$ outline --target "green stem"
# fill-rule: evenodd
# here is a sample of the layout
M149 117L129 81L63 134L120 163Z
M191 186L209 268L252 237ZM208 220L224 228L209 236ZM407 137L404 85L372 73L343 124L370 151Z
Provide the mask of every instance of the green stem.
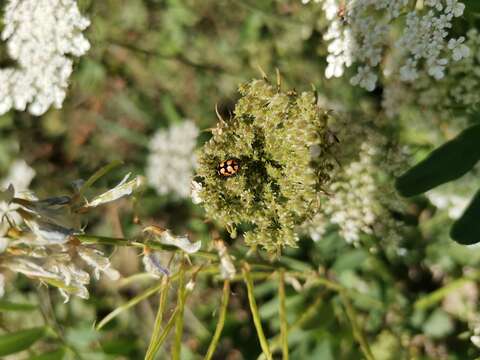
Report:
M218 344L224 325L226 317L228 302L229 302L230 288L230 281L225 279L224 283L221 306L220 310L219 317L215 331L204 360L210 360L212 357Z
M170 280L168 276L163 276L161 283L160 292L159 303L154 325L150 342L147 350L147 354L151 353L157 342L158 342L161 335L161 332L164 311L165 311L168 295L168 288Z
M142 293L136 296L123 305L117 308L111 312L100 321L96 327L98 331L110 321L122 312L126 310L159 291L162 287L162 282L151 287ZM177 274L170 276L171 281L172 280L179 275Z
M178 313L178 308L175 309L175 310L168 321L164 329L160 335L159 335L158 339L149 351L148 350L145 356L145 360L154 360L155 356L158 351L175 324Z
M180 270L177 300L178 302L177 306L178 312L175 324L175 337L172 349L172 360L180 360L181 354L181 345L183 332L184 314L184 310L186 298L186 291L185 272L185 268L183 263Z
M272 355L270 351L269 346L262 327L257 305L254 297L253 288L254 288L253 281L250 275L250 268L248 264L244 262L242 270L244 276L244 280L246 284L249 303L254 323L257 333L258 338L263 352L268 360L272 360Z
M282 347L282 352L283 360L289 360L288 343L288 324L286 316L286 306L285 283L285 273L282 268L279 272L279 287L278 291L279 301L280 330L280 335Z
M349 298L344 289L339 292L339 293L346 309L347 317L348 317L352 327L353 334L355 338L358 342L360 346L361 350L363 354L367 360L375 360L368 343L366 340L364 335L359 325L358 326L357 316L354 308L351 303Z
M83 235L74 235L82 244L91 245L103 245L126 246L135 247L143 249L146 246L150 248L155 250L166 251L180 251L179 249L173 246L164 245L160 243L151 241L147 242L142 242L121 238L105 237L101 236ZM189 254L192 256L196 256L201 257L212 260L218 260L218 255L214 253L205 251L199 251L193 254Z

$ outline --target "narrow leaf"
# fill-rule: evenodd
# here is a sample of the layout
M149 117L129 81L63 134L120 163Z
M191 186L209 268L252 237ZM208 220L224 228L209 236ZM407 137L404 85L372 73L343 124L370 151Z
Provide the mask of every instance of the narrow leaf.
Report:
M126 303L120 306L111 312L100 321L96 327L97 330L99 330L103 327L109 322L117 316L124 311L128 309L145 299L146 299L160 290L162 286L160 283L146 290L142 293L136 296L130 300Z
M120 166L122 163L122 161L113 161L96 171L82 186L79 191L79 194L84 194L86 190L90 188L94 183L109 172L116 167Z
M33 328L10 333L2 335L0 335L0 356L3 356L11 354L22 351L29 348L33 344L40 339L45 336L46 332L46 327L36 327L38 328Z
M224 281L222 300L220 310L219 317L215 331L214 335L208 348L207 353L204 360L210 360L213 356L218 344L225 322L230 293L230 283L228 279Z
M480 160L480 124L472 126L464 131L455 138L449 141L432 152L427 158L416 165L397 179L396 183L396 187L400 194L408 197L420 194L442 184L456 179L462 176L473 168L476 163Z
M65 355L65 348L61 348L56 350L38 355L30 357L28 360L60 360L64 359Z
M37 307L36 306L32 304L22 303L14 303L2 300L0 300L0 312L21 311L31 311L36 309Z
M468 245L475 244L480 242L480 189L475 195L471 202L463 214L453 225L451 229L450 235L452 239L461 244Z

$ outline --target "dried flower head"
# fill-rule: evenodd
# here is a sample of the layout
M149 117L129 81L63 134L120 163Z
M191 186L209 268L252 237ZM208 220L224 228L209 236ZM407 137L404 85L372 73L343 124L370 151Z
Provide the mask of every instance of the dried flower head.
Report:
M227 227L233 235L240 224L246 225L249 229L245 232L245 242L250 245L259 245L273 253L278 252L283 246L295 246L297 241L295 227L317 212L320 204L319 193L327 182L334 163L328 152L334 141L327 127L328 114L317 107L315 94L311 91L298 94L294 91L285 92L272 85L266 80L254 80L240 86L239 91L242 96L235 108L234 117L227 121L221 120L213 131L213 136L204 146L199 155L199 165L197 174L203 187L198 187L198 194L209 217ZM219 164L228 159L234 159L240 166L233 176L223 176L218 171ZM319 153L314 159L312 152Z
M3 203L11 210L0 218L0 263L2 271L7 270L22 274L58 288L67 302L71 294L83 298L88 298L89 294L86 286L90 283L90 274L82 269L87 264L93 271L94 275L97 280L102 272L112 280L116 280L121 276L111 265L110 260L98 249L81 243L78 237L84 233L81 224L81 215L94 208L131 194L141 186L142 178L138 177L128 182L128 175L120 184L89 201L77 192L70 196L63 196L48 198L40 200L32 193L26 193L21 197L16 193L13 185L4 191L0 191L0 205ZM3 285L0 289L0 295L3 291Z

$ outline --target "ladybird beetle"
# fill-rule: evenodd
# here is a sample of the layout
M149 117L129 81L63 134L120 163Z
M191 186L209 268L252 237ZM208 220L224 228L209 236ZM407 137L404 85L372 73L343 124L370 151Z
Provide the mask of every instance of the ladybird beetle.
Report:
M222 161L217 167L217 172L220 176L225 177L230 177L236 174L238 171L240 167L239 165L239 161L235 159L227 159L229 160Z

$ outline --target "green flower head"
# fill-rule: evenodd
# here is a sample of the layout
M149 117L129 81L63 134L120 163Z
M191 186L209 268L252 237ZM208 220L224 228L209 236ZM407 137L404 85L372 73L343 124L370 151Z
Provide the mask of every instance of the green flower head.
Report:
M240 86L239 91L242 97L236 105L233 118L227 121L220 121L212 132L213 136L204 146L199 154L197 174L202 185L199 195L209 217L235 234L237 226L247 229L244 234L246 243L253 246L260 245L271 253L277 253L285 246L295 246L298 239L295 231L296 227L315 214L320 206L320 195L333 167L333 160L329 150L333 145L335 137L327 128L328 113L318 108L314 92L305 92L298 94L294 91L285 92L272 85L266 80L252 80ZM239 166L238 172L231 176L222 175L219 171L219 164L232 158Z

